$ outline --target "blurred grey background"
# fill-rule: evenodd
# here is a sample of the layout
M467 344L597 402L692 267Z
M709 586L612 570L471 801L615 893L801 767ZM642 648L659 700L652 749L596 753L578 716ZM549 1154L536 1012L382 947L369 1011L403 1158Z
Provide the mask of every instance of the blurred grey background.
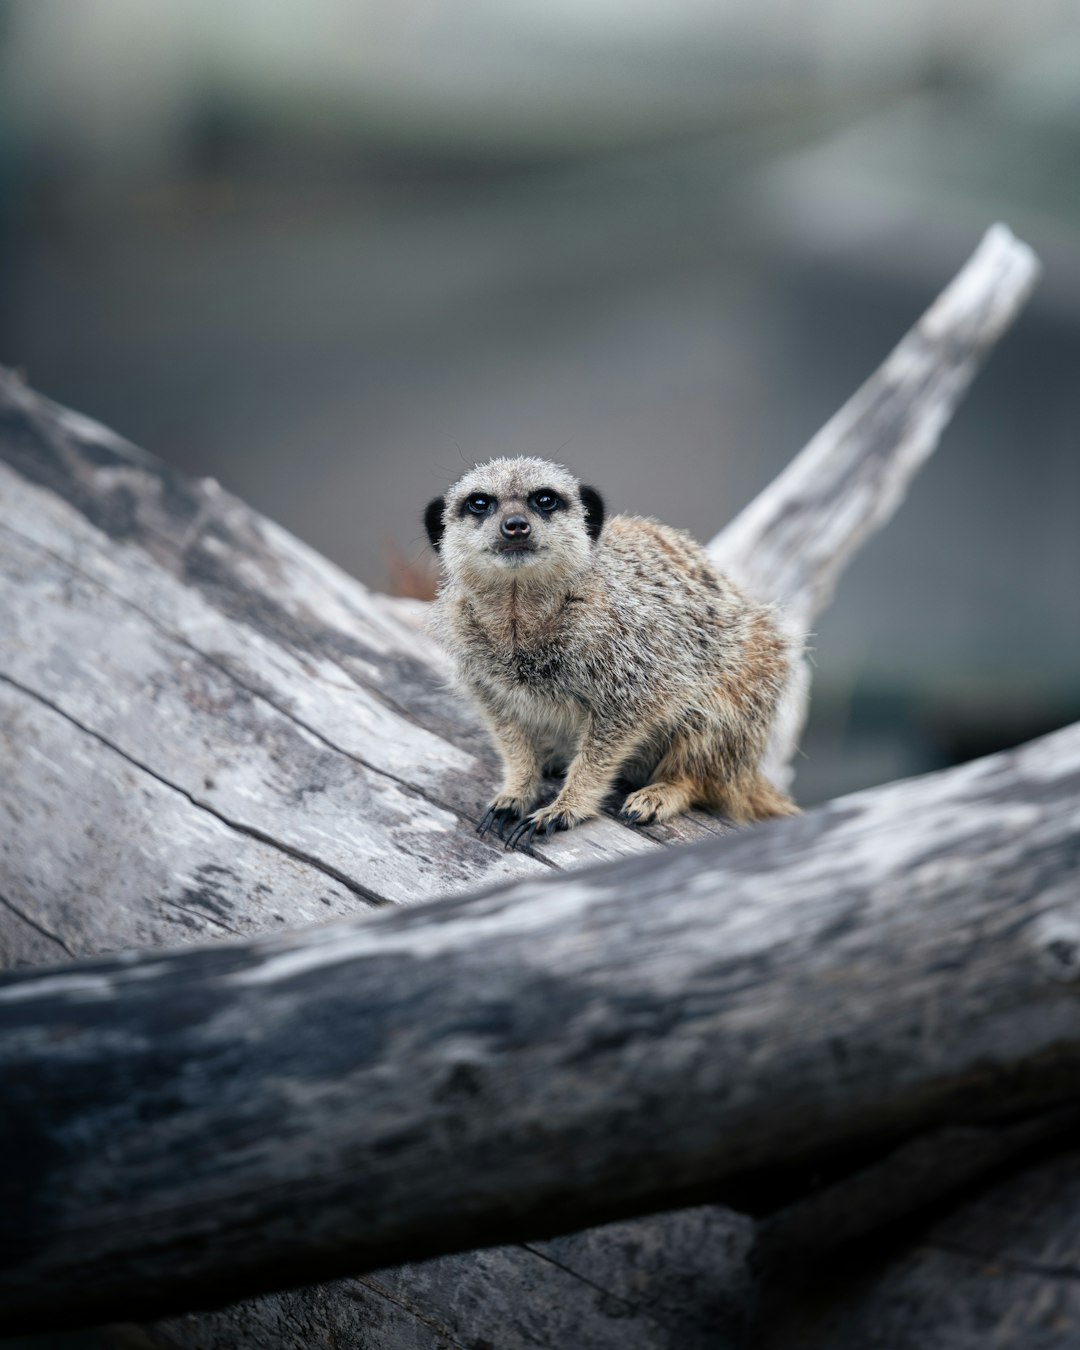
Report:
M1047 266L1039 294L993 358L898 517L858 560L814 638L818 682L797 789L804 802L1006 746L1080 716L1080 10L1058 0L917 0L874 6L859 0L285 0L0 0L0 356L39 388L192 472L212 475L373 586L413 586L424 551L418 513L469 462L503 452L558 457L602 489L612 508L649 513L708 538L759 490L870 372L998 218L1034 245Z

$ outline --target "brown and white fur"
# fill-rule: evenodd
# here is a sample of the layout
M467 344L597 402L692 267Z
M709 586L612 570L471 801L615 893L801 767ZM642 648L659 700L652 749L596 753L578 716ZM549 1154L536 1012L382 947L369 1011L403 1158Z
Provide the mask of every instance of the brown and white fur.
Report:
M622 817L636 824L668 819L694 805L721 810L737 822L796 812L794 804L758 771L794 654L769 608L754 602L716 569L689 535L647 519L619 515L605 522L602 498L562 467L536 458L499 458L471 470L425 511L425 529L442 562L443 581L436 604L436 628L456 662L459 679L489 725L504 763L504 778L478 829L511 830L508 847L595 816L619 777L640 784L622 803ZM546 763L568 764L563 788L549 805L535 811Z

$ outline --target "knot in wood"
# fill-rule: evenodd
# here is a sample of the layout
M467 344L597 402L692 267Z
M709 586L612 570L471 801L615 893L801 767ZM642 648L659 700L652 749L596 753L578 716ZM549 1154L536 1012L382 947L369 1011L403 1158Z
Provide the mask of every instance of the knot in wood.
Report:
M1038 954L1040 966L1051 978L1064 983L1080 982L1080 923L1063 920L1045 922L1039 934Z

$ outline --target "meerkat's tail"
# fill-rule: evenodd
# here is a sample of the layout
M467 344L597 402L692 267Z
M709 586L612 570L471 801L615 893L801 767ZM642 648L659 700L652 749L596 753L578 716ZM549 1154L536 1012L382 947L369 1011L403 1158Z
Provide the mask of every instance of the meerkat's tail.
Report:
M747 823L776 817L802 814L800 809L791 798L768 782L760 773L755 770L715 785L715 805L737 823Z

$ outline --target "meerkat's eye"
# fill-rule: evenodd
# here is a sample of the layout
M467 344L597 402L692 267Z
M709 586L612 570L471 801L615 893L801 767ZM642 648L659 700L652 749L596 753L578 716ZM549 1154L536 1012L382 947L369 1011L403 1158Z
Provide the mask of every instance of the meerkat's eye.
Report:
M556 494L547 490L543 490L533 495L533 502L537 509L545 513L549 513L555 510L560 504L560 500Z
M479 493L475 493L467 497L465 504L468 510L474 514L479 515L483 515L487 514L494 504L494 499L485 494Z

